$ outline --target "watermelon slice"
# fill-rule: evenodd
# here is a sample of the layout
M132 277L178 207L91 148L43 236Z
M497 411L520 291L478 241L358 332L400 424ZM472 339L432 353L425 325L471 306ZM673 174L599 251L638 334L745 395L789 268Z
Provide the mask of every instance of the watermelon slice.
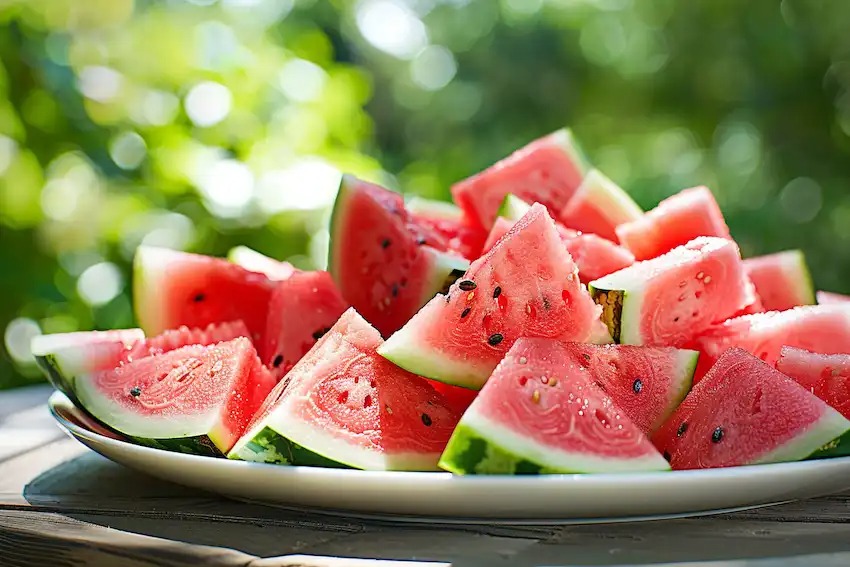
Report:
M227 257L229 261L238 265L247 270L260 273L272 280L283 281L297 271L290 263L273 259L245 246L236 246L229 251Z
M725 352L701 382L696 385L677 410L653 438L656 445L666 456L674 469L689 469L723 467L801 460L809 456L821 447L850 430L850 422L834 409L780 372L741 349L735 348Z
M233 449L228 457L251 461L299 465L344 466L372 470L435 470L438 459L459 417L426 381L395 366L376 354L375 350L382 342L379 333L350 308L337 323L289 373L287 386L280 385L270 396L245 435Z
M457 474L516 474L654 471L669 470L669 465L640 430L593 381L586 368L573 358L563 345L554 340L520 338L512 347L460 421L440 461L440 467Z
M703 186L684 190L664 200L655 208L636 220L618 226L616 230L620 243L631 251L637 260L644 260L657 257L700 236L713 236L730 239L730 233L716 200L708 188Z
M447 250L455 252L459 255L471 261L478 258L481 254L483 245L487 235L486 231L473 225L465 216L460 208L450 203L414 197L407 202L406 206L415 221L420 225L428 228L440 235L447 241Z
M831 304L850 303L850 296L832 292L822 291L816 291L816 297L817 303L822 305Z
M530 203L539 202L548 208L552 215L557 215L577 190L588 168L587 161L569 129L561 129L549 135L534 141L484 171L454 185L451 189L454 200L474 223L486 230L491 227L506 196L511 193Z
M598 170L594 169L588 172L575 194L560 213L557 219L566 226L587 233L591 233L616 243L618 239L615 229L619 225L641 219L643 211L626 192Z
M775 311L742 316L730 319L710 329L697 338L694 345L702 353L696 379L702 375L706 366L714 363L724 351L732 347L740 347L773 366L778 360L782 346L791 346L823 354L850 353L850 305L837 305L803 306L780 312Z
M588 341L597 329L599 311L577 277L577 268L561 243L554 223L542 205L536 203L529 211L489 253L474 262L464 276L451 287L448 295L435 297L399 331L390 337L379 349L379 353L407 370L432 379L473 389L479 389L515 340L521 336L556 338L562 341Z
M251 418L274 386L274 380L260 362L249 339L242 337L210 346L195 345L183 347L163 354L137 359L111 370L77 376L76 391L83 407L99 420L141 444L163 449L204 455L219 456L227 452L242 434Z
M136 253L133 278L134 306L138 322L149 336L180 326L203 327L211 323L242 320L249 329L252 339L258 339L265 329L268 306L275 283L264 275L244 269L223 259L153 247L141 246Z
M424 304L458 277L469 266L465 260L445 252L446 244L441 236L417 224L405 209L401 195L350 176L344 176L335 203L330 230L329 271L345 300L385 336L397 330Z
M446 401L446 405L454 410L458 416L462 415L468 408L477 396L479 392L478 391L448 384L434 380L426 380Z
M811 278L804 255L801 250L789 250L781 252L744 260L744 266L750 278L761 301L764 310L773 311L779 311L789 309L796 306L815 304L816 300Z
M591 282L590 289L595 301L605 308L602 317L615 341L625 344L656 346L686 346L700 332L732 315L753 302L754 298L751 287L744 271L737 246L733 241L715 237L699 237L690 242L654 259L636 263L629 267Z
M261 359L278 381L290 370L336 322L348 306L328 273L323 271L296 273L278 285L272 296L269 308L267 328L258 347Z
M594 382L604 390L629 419L643 432L648 435L657 430L679 405L690 389L699 354L695 351L663 347L647 347L616 345L606 345L602 346L569 342L564 348L572 358L587 369Z
M250 338L250 333L242 320L230 322L220 323L213 323L204 328L189 328L184 326L177 329L166 331L160 335L139 341L130 347L123 356L121 362L126 362L149 356L161 354L189 345L209 345L232 340L239 337L245 337ZM119 364L115 363L109 368L113 368Z

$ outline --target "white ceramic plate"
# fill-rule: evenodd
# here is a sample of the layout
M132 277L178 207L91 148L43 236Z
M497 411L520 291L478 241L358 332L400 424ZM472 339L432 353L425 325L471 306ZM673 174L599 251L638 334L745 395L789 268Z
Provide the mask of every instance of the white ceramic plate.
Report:
M63 394L55 392L49 400L50 409L60 426L82 443L111 460L162 479L240 499L277 506L302 508L358 516L391 516L393 520L534 523L582 523L641 520L709 514L770 505L824 495L850 489L850 457L824 460L695 471L655 473L527 476L454 476L448 473L380 472L258 464L174 453L135 445L119 440L82 414Z

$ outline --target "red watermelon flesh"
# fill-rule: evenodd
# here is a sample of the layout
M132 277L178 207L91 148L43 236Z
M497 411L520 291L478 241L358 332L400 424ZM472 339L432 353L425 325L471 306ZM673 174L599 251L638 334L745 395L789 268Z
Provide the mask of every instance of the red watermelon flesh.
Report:
M850 423L821 400L787 377L742 349L734 348L724 354L700 383L696 385L676 411L653 438L655 445L665 454L674 469L698 469L801 460L850 429Z
M241 434L274 385L274 380L260 363L250 340L241 337L234 340L210 346L195 345L183 347L163 354L145 357L123 364L113 370L77 377L77 393L85 408L96 417L114 429L143 443L191 451L205 444L197 438L209 439L221 454L229 450Z
M428 380L428 383L445 399L447 406L451 407L458 415L462 415L468 408L477 396L479 392L478 391L448 384L434 380Z
M536 203L487 254L475 261L463 277L451 287L448 295L435 297L378 350L381 354L407 370L437 380L478 390L507 351L519 336L555 338L564 341L588 341L597 330L600 309L595 305L577 277L577 268L562 244L554 223L543 206Z
M798 250L789 250L781 252L744 260L744 265L765 310L770 311L780 311L803 305L810 305L815 303L815 294L807 265L803 253Z
M529 203L537 202L543 204L553 215L557 215L577 190L587 169L586 162L570 131L563 129L532 142L485 170L454 185L451 189L454 200L472 221L486 230L491 227L506 196L512 194Z
M718 359L723 352L732 347L739 347L756 356L771 366L778 360L782 346L791 346L823 354L850 353L850 305L824 305L819 306L803 306L780 312L775 311L742 316L730 319L706 331L695 340L695 348L701 352L700 365L697 372L697 380L702 374L704 369Z
M348 306L328 273L323 271L295 273L277 286L270 303L267 328L258 349L261 359L278 380L290 370L336 322Z
M663 254L700 236L711 236L730 238L730 233L716 200L710 190L704 186L684 190L662 201L658 206L635 221L619 225L616 230L620 243L631 251L637 260L647 260Z
M602 389L596 385L587 369L574 358L564 345L554 340L520 338L508 352L463 417L440 462L441 467L459 474L503 474L616 472L646 470L666 470L668 465L640 430Z
M698 352L667 347L646 347L619 345L594 345L575 343L567 343L565 348L575 361L587 369L594 382L602 388L641 431L648 435L656 431L678 406L690 389L698 356Z
M466 262L439 251L446 249L446 243L441 236L416 223L406 210L401 196L386 189L345 175L340 187L332 216L328 269L344 299L385 336L400 328L423 305L444 287L454 268L466 266Z
M244 323L240 320L226 323L212 323L204 328L190 328L183 326L177 329L166 331L160 335L139 341L126 352L122 362L130 361L147 356L162 354L188 345L209 345L232 340L239 337L245 337L250 338L250 333Z
M134 306L138 322L149 336L183 326L201 328L213 323L242 320L250 331L252 339L257 340L265 330L268 306L275 283L264 275L249 271L223 259L153 247L140 246L136 254L133 278Z
M588 172L575 194L560 213L557 219L566 226L586 233L595 234L614 243L619 242L615 229L619 225L639 219L644 214L639 206L619 187L598 170L594 169Z
M778 361L776 365L777 370L790 377L838 411L850 420L850 354L820 354L793 347L783 347Z
M474 225L459 208L449 203L435 201L419 198L414 198L406 205L416 224L427 228L443 237L447 244L447 250L454 252L469 260L477 259L482 254L482 250L487 234L485 230Z
M822 291L817 291L816 294L817 303L822 305L831 304L850 303L850 296L832 292Z

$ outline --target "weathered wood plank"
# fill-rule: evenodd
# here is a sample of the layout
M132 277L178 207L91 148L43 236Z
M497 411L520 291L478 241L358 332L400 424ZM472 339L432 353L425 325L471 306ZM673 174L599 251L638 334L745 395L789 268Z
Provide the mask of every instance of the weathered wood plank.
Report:
M8 459L55 440L63 436L49 412L45 403L51 390L44 386L33 386L14 390L0 394L0 463Z

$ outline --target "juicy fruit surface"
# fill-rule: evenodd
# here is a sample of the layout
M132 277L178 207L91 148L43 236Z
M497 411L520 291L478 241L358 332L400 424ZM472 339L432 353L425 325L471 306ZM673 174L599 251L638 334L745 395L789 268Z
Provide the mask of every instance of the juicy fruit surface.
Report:
M689 391L698 356L698 352L667 347L640 347L620 345L594 345L575 343L569 343L564 347L574 360L587 369L594 382L609 395L620 410L643 432L648 435L657 430L676 408Z
M407 370L433 379L478 390L516 339L521 336L553 338L563 341L585 341L591 337L598 322L599 311L578 279L576 266L562 245L553 222L542 205L536 204L489 253L472 263L468 272L453 285L447 296L437 296L379 349L380 353Z
M160 335L139 341L130 347L122 358L122 363L149 356L161 354L186 346L195 345L209 345L232 340L239 337L245 337L250 338L250 333L244 323L240 320L231 322L219 323L213 323L204 328L190 328L183 326L177 329L166 331ZM113 367L118 365L117 361Z
M579 364L561 344L551 339L519 339L507 354L463 417L441 460L441 466L455 473L502 474L548 472L589 472L637 470L666 470L668 465L643 434L593 381L586 368Z
M838 354L824 355L792 347L783 347L778 361L776 365L777 370L790 377L802 386L820 398L850 420L850 354Z
M803 305L810 305L815 303L815 295L810 275L803 253L797 249L744 260L744 265L750 278L761 301L763 310L772 311L780 311Z
M399 328L443 286L434 284L435 257L427 248L445 250L446 244L440 236L415 223L406 210L401 196L378 186L346 176L342 182L333 213L328 269L345 300L386 337Z
M612 242L619 242L615 229L619 225L639 219L643 213L639 206L618 186L596 169L592 169L586 176L576 192L558 216L558 220L568 227L587 233L595 234Z
M699 236L712 236L730 239L730 233L717 203L709 189L704 186L684 190L664 200L655 208L637 220L617 226L616 230L620 243L630 250L638 261L654 258L688 242Z
M142 358L121 365L116 368L80 378L77 391L83 404L94 416L118 431L134 437L157 439L168 439L204 435L209 436L222 452L226 452L243 432L247 424L274 385L272 378L260 365L250 341L243 337L212 346L193 345L174 350L164 354Z
M817 291L816 294L817 304L823 304L850 303L850 296L836 293L832 292L822 291Z
M258 349L262 361L277 379L282 378L336 322L348 307L328 273L321 271L314 272L300 272L280 283L274 292L270 303L267 327Z
M491 227L506 196L512 194L530 203L537 202L547 207L553 214L557 214L571 198L579 186L587 168L581 153L568 130L560 130L554 133L534 141L487 169L453 186L451 190L455 201L480 227L487 229Z
M741 349L729 349L695 388L653 438L657 447L665 453L674 469L689 469L723 467L803 459L850 428L850 423L821 400L781 373Z
M280 261L264 255L252 249L245 246L237 246L230 250L227 257L229 261L238 265L247 270L260 273L268 277L269 279L278 281L285 280L298 270L288 262Z
M140 325L148 335L155 335L180 326L200 327L219 322L242 320L249 329L252 339L258 338L265 329L267 310L274 283L265 276L248 270L222 259L165 249L141 246L137 251L133 273L134 308Z
M603 318L615 340L622 343L652 346L687 346L696 335L739 311L754 301L752 290L743 268L737 246L731 240L707 237L700 237L655 259L641 262L592 282L590 288L595 300L604 307Z
M470 261L476 259L481 255L487 232L469 221L460 209L448 203L417 198L408 202L408 209L416 223L427 228L441 236L446 242L447 250L455 252Z

